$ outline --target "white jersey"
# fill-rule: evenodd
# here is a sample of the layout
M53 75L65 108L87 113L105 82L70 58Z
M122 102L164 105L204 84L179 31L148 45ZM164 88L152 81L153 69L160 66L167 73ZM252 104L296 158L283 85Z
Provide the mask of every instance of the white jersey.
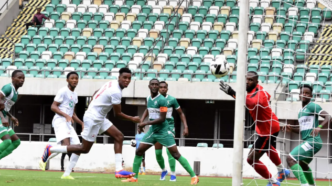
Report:
M78 98L77 93L72 91L66 86L66 87L61 88L56 95L54 99L54 101L60 103L59 108L61 111L65 113L71 117L73 116L75 105L78 101ZM57 114L56 113L53 120L55 120L59 118L64 118L64 117Z
M122 94L122 90L120 86L119 85L118 81L111 81L106 83L105 83L94 96L92 101L89 106L87 111L86 112L87 115L92 116L92 119L97 120L104 120L109 112L111 111L112 107L112 105L117 105L121 103Z

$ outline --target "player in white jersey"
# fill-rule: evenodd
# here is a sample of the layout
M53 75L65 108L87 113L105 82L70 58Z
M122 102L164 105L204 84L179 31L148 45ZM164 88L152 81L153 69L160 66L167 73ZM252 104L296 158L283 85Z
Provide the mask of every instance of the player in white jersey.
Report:
M55 133L58 144L63 146L74 145L80 144L80 141L76 132L72 125L75 122L83 127L84 127L84 123L78 118L75 112L75 106L78 101L78 97L75 89L78 83L79 77L76 72L71 72L67 74L67 79L68 85L60 89L56 95L52 104L51 109L55 114L52 123ZM69 175L76 164L79 158L80 153L74 153L70 158L70 162L64 174L60 179L75 179ZM50 159L58 155L60 153L53 153L49 158L45 160L42 158L39 163L41 170L45 170L46 164Z
M105 84L94 94L91 102L88 109L85 114L83 119L84 121L84 129L81 134L83 139L81 145L57 146L52 147L51 145L47 145L44 152L43 156L47 158L53 153L88 153L95 141L98 134L106 134L114 138L114 144L115 158L116 172L115 174L116 178L127 178L132 177L134 173L123 170L122 163L122 155L123 135L106 117L109 111L113 108L115 117L125 120L131 121L135 123L139 123L141 119L137 116L133 117L125 114L121 112L121 106L122 90L128 86L131 80L131 71L127 68L120 68L119 74L118 81L111 81Z

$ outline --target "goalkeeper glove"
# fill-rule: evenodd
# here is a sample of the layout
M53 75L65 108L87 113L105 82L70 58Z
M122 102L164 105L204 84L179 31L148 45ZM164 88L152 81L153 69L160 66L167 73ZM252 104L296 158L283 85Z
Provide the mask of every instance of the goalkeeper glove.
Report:
M233 97L235 97L235 92L232 88L232 87L222 81L221 80L219 86L220 84L220 90L221 90L227 94Z

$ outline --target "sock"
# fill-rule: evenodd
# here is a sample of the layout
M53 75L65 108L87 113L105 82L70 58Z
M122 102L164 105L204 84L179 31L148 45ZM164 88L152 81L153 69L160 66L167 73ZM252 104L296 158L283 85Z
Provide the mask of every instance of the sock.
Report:
M162 150L161 149L157 149L156 151L155 149L156 158L159 165L162 170L165 171L165 164L164 159L162 155Z
M12 143L13 142L9 139L5 139L7 140L3 140L0 144L0 159L2 159L2 158L1 154L5 152L5 151Z
M282 172L284 169L283 165L281 164L276 166L278 167L277 168L278 172Z
M67 167L65 172L63 176L69 176L76 164L80 156L76 154L72 154L70 160L69 165Z
M116 167L116 171L120 171L123 170L122 163L122 154L121 153L117 153L116 155L115 153L115 161Z
M2 151L0 155L0 159L1 159L7 156L13 152L20 144L21 142L19 138L18 140L16 140L12 142L11 143L4 151Z
M172 175L176 175L175 174L176 160L175 159L171 154L167 148L166 152L167 150L168 159L170 167L171 172L175 173Z
M308 184L307 180L303 172L303 171L302 167L298 164L296 164L292 166L291 169L296 178L302 183L300 184Z
M267 154L273 163L277 166L278 172L282 171L283 169L283 167L279 156L276 149L272 146L270 146L271 150L269 150ZM280 165L281 167L281 168L279 167Z
M276 178L270 178L269 181L271 183L277 183L278 182Z
M247 162L254 168L256 172L262 176L264 178L270 180L271 177L272 179L272 176L265 165L260 161L259 160L254 162L253 160L247 159Z
M46 163L51 159L60 154L61 153L52 153L47 160Z
M185 170L189 173L191 177L195 177L196 175L194 171L193 172L192 168L187 160L187 159L182 156L178 159L179 162Z
M142 160L142 156L138 156L136 155L134 159L133 168L133 172L135 173L135 177L133 177L137 179L138 178L139 168L141 164Z
M145 172L145 167L143 167L143 172Z
M304 175L310 186L311 185L315 185L315 183L311 168L310 169L310 166L308 170L304 172Z
M60 146L54 146L50 148L51 153L67 153L67 146L62 146L58 145Z
M140 167L139 172L142 173L142 167Z

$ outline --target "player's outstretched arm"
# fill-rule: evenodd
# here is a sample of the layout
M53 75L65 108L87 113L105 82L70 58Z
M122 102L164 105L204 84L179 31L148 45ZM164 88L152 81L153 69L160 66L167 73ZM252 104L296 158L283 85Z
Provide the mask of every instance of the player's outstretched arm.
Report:
M221 90L227 94L233 97L234 98L236 98L236 92L231 88L232 87L222 81L220 81L220 90Z
M59 106L61 103L54 101L51 106L51 110L57 114L61 116L65 117L67 122L72 122L73 124L73 120L72 117L71 117L67 114L63 112L59 109Z
M137 116L133 117L125 114L123 112L122 114L121 108L121 104L116 104L118 105L113 105L114 115L116 117L123 120L132 121L134 123L140 123L140 118Z
M328 126L328 128L330 128L332 120L332 117L327 112L323 110L323 112L322 110L319 114L320 117L324 118L324 120L318 127L313 130L312 134L313 136L317 136L321 130L324 126Z
M141 120L142 123L146 118L148 115L148 111L146 108L142 115Z
M293 132L299 134L300 130L299 131L299 126L293 126L289 124L286 125L281 129L285 132Z
M165 107L166 109L166 111L162 112L162 110L161 110L159 118L154 120L140 123L139 126L141 128L145 127L147 125L154 125L163 123L166 119L167 109L167 107Z
M183 124L184 128L183 134L185 137L189 135L188 127L185 115L180 107L179 109L178 107L177 111Z

